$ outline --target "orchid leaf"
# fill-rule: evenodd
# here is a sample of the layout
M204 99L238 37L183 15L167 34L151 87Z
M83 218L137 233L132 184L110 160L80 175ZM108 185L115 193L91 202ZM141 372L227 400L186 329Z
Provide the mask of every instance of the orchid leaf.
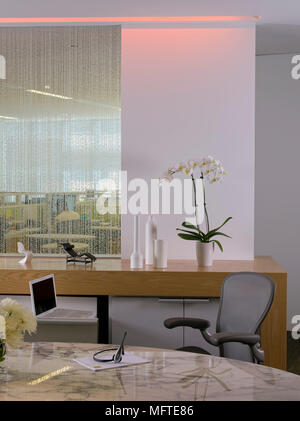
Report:
M223 223L224 224L222 224L218 227L210 231L208 231L210 232L206 234L208 234L219 231L219 229L225 225L228 221L232 219L232 217L228 217Z
M210 242L216 243L219 247L221 251L222 252L223 252L223 248L221 244L218 240L213 240Z
M191 231L182 229L181 228L177 228L175 229L189 234L192 235L196 236L198 238L203 238L203 235L198 232Z
M198 227L192 224L187 222L183 222L182 225L183 227L193 229L198 231Z
M201 231L200 228L199 228L196 226L187 222L183 222L182 225L183 227L188 228L194 230L196 230L198 234L199 231L202 235L205 235L204 232Z
M216 232L210 232L205 235L205 238L208 239L214 236L219 235L224 236L228 238L233 238L228 235L224 233L218 231Z
M178 236L183 239L188 240L200 241L200 237L195 235L191 235L182 233L178 233Z

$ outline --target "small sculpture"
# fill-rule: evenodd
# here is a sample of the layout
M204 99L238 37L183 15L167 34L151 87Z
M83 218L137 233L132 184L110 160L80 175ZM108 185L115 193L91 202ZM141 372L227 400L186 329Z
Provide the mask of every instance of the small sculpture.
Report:
M29 263L32 259L33 255L31 251L27 250L25 250L23 243L19 242L17 244L18 248L18 252L20 253L24 253L25 255L25 257L19 261L20 264L24 264Z
M81 254L78 254L74 249L74 245L73 245L69 243L61 243L64 249L69 255L70 256L66 256L66 263L73 262L74 264L77 263L83 263L87 264L89 263L93 264L94 261L96 261L96 257L90 253L86 252Z

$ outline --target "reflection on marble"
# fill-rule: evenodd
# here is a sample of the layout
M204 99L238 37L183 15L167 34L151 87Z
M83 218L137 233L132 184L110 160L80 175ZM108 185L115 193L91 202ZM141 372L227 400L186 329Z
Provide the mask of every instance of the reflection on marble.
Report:
M167 350L129 346L124 349L152 361L145 364L94 372L72 361L75 358L91 355L105 345L60 343L25 343L21 350L8 349L7 359L0 375L0 400L24 400L57 401L100 400L108 401L135 400L139 401L152 400L188 401L201 400L300 400L300 377L296 375L261 365L256 365L218 357Z

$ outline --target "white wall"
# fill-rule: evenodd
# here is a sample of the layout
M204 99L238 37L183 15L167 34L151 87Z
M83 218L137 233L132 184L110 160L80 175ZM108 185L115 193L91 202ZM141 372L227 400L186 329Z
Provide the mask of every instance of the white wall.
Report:
M228 173L221 185L209 185L207 189L207 202L212 225L216 226L229 216L234 218L224 230L234 238L222 240L224 253L216 252L215 258L232 259L253 259L254 245L254 112L255 34L254 28L147 29L122 29L122 169L128 171L128 179L139 177L149 180L157 177L172 164L190 158L196 159L209 154L222 161ZM185 220L182 215L158 216L159 237L169 239L169 258L195 258L194 242L185 241L177 237L175 229ZM132 249L133 217L127 214L122 221L122 257L129 257ZM146 217L142 217L142 228Z
M255 196L255 254L270 255L278 261L288 272L288 326L290 330L292 316L300 313L300 201L299 186L300 128L299 124L300 112L300 80L294 80L291 76L291 70L295 65L291 64L292 55L257 56L256 75L256 173Z

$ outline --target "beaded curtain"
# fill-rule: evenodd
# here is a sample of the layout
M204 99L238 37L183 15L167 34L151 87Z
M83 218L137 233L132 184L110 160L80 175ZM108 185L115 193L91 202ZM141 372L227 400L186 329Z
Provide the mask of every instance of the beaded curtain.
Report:
M121 165L120 80L121 40L120 25L110 26L0 27L0 55L5 57L6 69L5 79L0 79L0 253L10 254L17 252L17 241L21 242L35 254L64 254L61 242L71 242L79 252L87 251L100 255L120 255L120 218L118 205L115 214L104 214L97 211L96 205L98 197L115 195L118 204L119 192L119 173Z

